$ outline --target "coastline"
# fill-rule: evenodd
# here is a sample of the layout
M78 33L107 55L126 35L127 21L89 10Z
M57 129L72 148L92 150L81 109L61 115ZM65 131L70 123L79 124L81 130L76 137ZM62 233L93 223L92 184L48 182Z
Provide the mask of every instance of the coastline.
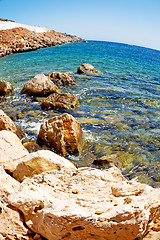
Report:
M9 55L16 53L26 52L36 50L41 48L52 47L50 46L60 45L64 43L75 42L85 42L85 40L76 36L71 35L69 34L57 32L53 30L49 31L47 28L35 27L30 26L16 23L8 22L4 22L4 23L0 21L0 58Z

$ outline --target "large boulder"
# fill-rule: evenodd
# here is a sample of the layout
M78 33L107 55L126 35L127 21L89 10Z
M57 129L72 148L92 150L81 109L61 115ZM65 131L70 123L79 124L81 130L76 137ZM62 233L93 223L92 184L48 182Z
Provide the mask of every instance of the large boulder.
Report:
M0 239L15 239L19 240L23 239L27 240L31 240L30 236L28 236L29 230L25 227L21 217L18 211L14 210L8 203L8 196L16 191L18 191L20 187L20 183L6 173L2 167L0 167Z
M20 128L19 128L17 124L12 121L11 118L8 117L3 111L4 110L0 110L0 131L5 130L6 130L10 131L14 133L21 139L24 135L24 134Z
M12 84L9 82L4 81L0 81L0 94L1 96L5 96L12 95L14 92Z
M19 161L19 159L29 154L28 152L22 144L19 138L15 134L10 131L9 131L4 130L0 131L0 166L2 166L7 171L12 173L15 169L16 166Z
M19 163L16 167L15 171L13 173L13 177L17 179L17 180L21 182L22 181L27 177L32 177L43 172L54 170L55 171L60 171L68 174L69 173L73 173L76 169L76 167L69 161L65 161L67 160L62 157L61 157L55 153L48 150L39 150L39 151L32 153L28 154L27 156L20 159L19 158Z
M79 125L76 120L72 115L66 113L62 114L62 115L54 117L46 121L41 125L38 137L38 143L41 145L46 145L54 149L57 153L62 155L65 156L69 153L77 155L80 154L82 147L82 135L83 133Z
M82 64L77 70L77 73L82 74L98 74L101 72L99 71L92 66L92 65L88 63L86 63Z
M59 88L48 78L50 77L48 77L43 74L38 74L33 78L31 79L26 83L21 91L21 94L26 94L30 96L47 96L55 92L59 92Z
M77 86L76 79L72 76L70 74L58 72L54 72L49 75L50 78L54 83L55 84L60 87L61 86L66 86L64 87L71 86Z
M62 171L61 168L56 168L51 171L45 172L30 178L25 179L21 184L21 188L16 192L9 196L9 203L23 212L25 219L26 225L35 232L40 234L48 240L67 239L73 240L77 239L81 240L86 239L99 239L106 240L110 239L114 240L118 239L129 240L144 236L151 227L156 218L158 218L160 213L160 189L154 189L146 185L131 181L126 180L121 174L119 170L115 167L103 171L91 168L82 168L73 170L72 174L67 171ZM66 166L69 164L66 159Z
M78 97L73 95L69 93L64 93L60 94L58 93L54 93L50 95L47 98L42 101L41 105L42 109L52 109L56 108L65 109L70 109L75 108L75 107L78 103Z

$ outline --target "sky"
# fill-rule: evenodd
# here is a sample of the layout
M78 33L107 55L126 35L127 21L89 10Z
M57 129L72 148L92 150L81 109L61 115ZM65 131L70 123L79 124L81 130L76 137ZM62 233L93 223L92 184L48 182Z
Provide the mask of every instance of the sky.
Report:
M99 40L124 43L152 48L155 49L160 50L160 0L44 0L0 0L0 18L7 18L20 23L37 26L45 26L56 31L69 33L86 39L87 40Z

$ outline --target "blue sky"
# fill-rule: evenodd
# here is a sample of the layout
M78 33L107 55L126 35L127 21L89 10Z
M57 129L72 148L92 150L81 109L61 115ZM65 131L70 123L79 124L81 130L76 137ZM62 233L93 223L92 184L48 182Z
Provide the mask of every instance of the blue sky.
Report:
M50 29L53 29L60 32L65 32L77 35L86 39L100 40L118 42L119 42L148 47L160 50L160 0L86 0L26 0L0 0L0 17L4 18L8 18L20 23L38 26L46 26Z

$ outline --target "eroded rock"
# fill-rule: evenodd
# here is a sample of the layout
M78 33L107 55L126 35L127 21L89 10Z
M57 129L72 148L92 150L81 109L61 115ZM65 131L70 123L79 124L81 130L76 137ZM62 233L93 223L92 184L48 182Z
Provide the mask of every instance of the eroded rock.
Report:
M54 93L50 95L47 98L42 101L41 105L42 109L52 109L56 108L65 109L70 109L75 108L75 107L78 103L78 97L73 95L69 93L57 94L59 93Z
M0 81L0 94L1 96L5 96L12 95L14 92L12 84L9 82L4 81Z
M64 114L52 118L46 121L41 125L38 137L38 143L42 145L46 145L54 149L57 153L62 155L65 156L69 153L77 155L81 153L83 141L82 140L82 135L83 133L79 125L76 120L72 115L65 113Z
M65 239L73 240L77 239L81 240L86 239L100 239L104 240L113 239L133 240L133 239L144 236L151 227L156 218L160 213L160 190L132 181L127 181L116 167L111 167L110 169L102 171L97 169L89 168L81 168L76 170L71 174L57 169L37 175L30 179L28 178L21 183L21 187L18 192L11 194L9 198L10 203L22 211L25 217L25 220L28 227L50 240Z
M54 72L49 75L50 79L54 82L54 84L58 86L58 87L63 86L67 87L70 86L77 86L76 79L72 76L70 74L58 72Z
M39 151L32 153L31 153L25 157L20 159L18 164L13 174L13 177L17 179L17 180L21 182L22 181L27 177L32 177L43 172L54 170L55 171L60 171L65 173L73 173L76 169L76 167L69 161L65 161L67 160L62 157L61 157L53 152L52 152L48 150L39 150Z
M22 131L18 126L18 125L11 120L11 118L10 118L5 114L3 110L0 110L0 131L5 130L10 131L14 133L21 139L24 135Z
M98 74L101 72L99 71L92 66L92 65L88 63L86 63L82 64L77 70L77 73L82 74Z
M20 140L16 135L10 131L9 131L4 130L0 131L0 165L6 170L10 172L13 172L15 169L17 162L18 164L19 158L26 156L28 153L29 152L25 149Z
M43 74L38 74L33 78L28 81L24 86L21 92L21 94L26 94L30 96L47 96L55 92L59 92L59 88L48 78L50 77L48 77Z

